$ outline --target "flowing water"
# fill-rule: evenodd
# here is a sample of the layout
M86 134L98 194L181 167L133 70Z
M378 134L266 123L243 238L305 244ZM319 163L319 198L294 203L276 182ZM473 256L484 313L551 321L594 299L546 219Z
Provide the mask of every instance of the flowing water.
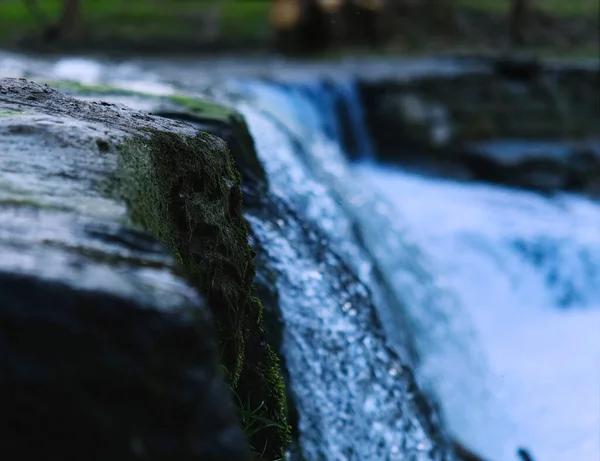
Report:
M365 161L349 166L341 151L342 146L369 146L369 140L358 142L353 138L366 136L356 95L341 105L329 87L353 88L351 81L328 83L314 81L291 85L243 82L244 91L255 96L254 105L276 122L269 127L252 124L257 114L246 112L266 168L275 162L288 173L295 168L281 158L298 152L312 174L296 183L283 178L281 194L297 193L304 198L325 183L347 219L352 219L373 264L381 269L400 303L376 305L392 342L406 344L400 332L410 330L417 357L417 371L421 385L438 398L451 431L462 441L490 459L514 459L518 446L526 446L539 460L598 459L600 419L600 241L600 206L594 201L565 194L550 198L529 192L473 183L460 183L424 177ZM313 218L325 228L331 246L351 245L352 232L340 224L340 218L325 207ZM286 134L275 150L263 144L264 133L278 131ZM351 109L359 112L346 120L346 132L339 128L340 118ZM363 158L372 159L372 147L366 147Z
M583 198L563 195L550 199L532 193L480 184L465 185L449 181L428 179L403 172L369 166L358 166L357 174L395 203L415 230L422 247L428 251L439 272L445 276L474 321L494 375L500 377L497 389L518 437L541 460L591 460L599 458L600 392L600 240L600 206Z
M297 194L304 201L316 190L324 190L332 204L326 208L321 198L314 207L300 204L299 209L319 210L310 217L324 230L330 247L343 256L371 289L381 289L383 284L390 289L397 303L381 302L376 304L377 314L383 321L387 337L398 354L412 364L418 363L418 377L421 385L431 390L448 409L447 417L455 426L459 435L468 434L469 445L484 453L498 453L504 448L502 442L507 436L505 427L483 433L475 429L495 418L503 410L495 406L489 395L483 356L479 353L474 332L455 296L443 287L423 258L404 220L395 218L396 211L361 183L350 170L338 143L327 128L335 123L331 118L337 118L335 110L328 106L332 99L319 96L318 90L328 91L327 86L316 82L290 86L265 84L261 82L244 82L243 90L256 98L251 101L254 110L246 114L271 181L278 179L268 168L274 163L287 174L299 168L293 164L282 164L282 158L291 157L308 172L294 183L284 176L281 182L281 195ZM257 108L270 120L278 121L267 128L254 126ZM276 144L277 150L263 146L263 140L273 133L280 133L281 140ZM383 278L369 277L374 266L383 272ZM363 128L357 125L352 131L355 136L366 135ZM477 406L472 406L475 396L479 396ZM365 256L359 259L360 248ZM466 407L472 407L468 412L462 411ZM375 299L385 299L384 294Z
M352 242L352 223L332 196L328 187L318 182L303 164L290 138L267 117L248 107L242 109L256 138L256 144L269 176L270 200L280 204L277 216L260 209L247 213L248 220L278 277L277 286L284 327L282 350L289 373L291 390L299 413L300 440L306 460L429 460L447 458L435 448L437 433L418 406L408 363L387 346L371 293L371 263L359 246Z
M600 205L581 197L566 195L549 198L528 192L474 183L461 183L425 177L373 163L374 150L364 124L360 101L352 78L344 75L322 79L309 72L302 82L285 83L253 78L221 79L219 86L244 97L234 101L246 118L270 182L262 207L250 207L246 213L261 260L274 272L284 328L282 346L291 391L299 414L300 443L307 461L435 460L452 458L437 446L447 432L492 461L515 461L517 446L526 446L538 461L594 460L600 458ZM92 83L112 82L164 95L178 86L206 93L212 84L199 67L187 68L178 81L173 70L164 64L149 71L126 64L110 68L92 61L63 60L43 71L55 77L69 77ZM412 369L417 383L441 409L442 422L431 412L414 383ZM29 64L14 58L8 73L21 74Z

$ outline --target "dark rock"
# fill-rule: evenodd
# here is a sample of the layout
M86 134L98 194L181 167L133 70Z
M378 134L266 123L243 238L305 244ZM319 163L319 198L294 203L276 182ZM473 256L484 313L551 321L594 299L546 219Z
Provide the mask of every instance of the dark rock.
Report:
M243 117L233 109L197 98L190 95L180 94L169 96L160 96L130 91L112 87L82 85L74 82L53 82L49 84L72 96L91 100L104 99L103 104L114 103L123 103L130 107L149 113L173 120L185 122L202 131L207 132L219 137L225 141L234 158L241 175L245 202L256 197L252 195L257 188L264 188L267 182L266 175L255 153L254 142L249 132Z
M246 205L257 197L257 191L266 186L266 177L256 156L252 139L242 117L231 109L185 95L164 97L105 87L92 87L71 83L59 83L60 88L82 99L91 100L102 98L107 104L120 103L145 111L135 113L138 121L144 117L155 120L149 113L160 114L171 119L159 118L166 123L184 123L186 128L195 131L192 127L215 133L229 140L229 146L205 132L198 134L191 143L173 136L153 136L149 156L138 156L136 143L128 143L135 155L120 155L121 167L125 173L124 193L133 219L158 237L178 259L187 276L208 298L217 323L221 363L227 372L228 382L234 391L246 425L252 424L250 444L267 457L275 459L282 457L289 433L285 413L285 394L277 357L265 332L262 307L254 286L255 268L253 259L254 254L248 243L248 230L242 214L242 190L240 182L243 178Z
M245 444L217 366L215 348L203 305L194 300L192 293L172 306L143 300L144 283L130 276L131 297L116 293L110 275L116 276L117 270L78 258L72 269L79 281L72 283L42 278L37 274L18 274L14 272L0 271L2 378L0 454L4 460L19 452L18 459L107 460L128 460L141 459L164 460L177 459L225 461L246 459ZM21 250L14 258L35 260L40 266L58 261L63 251L33 251L29 254ZM58 272L63 268L57 263L54 267ZM78 284L90 284L85 288Z
M521 461L533 461L533 459L532 457L526 449L520 448L517 451L518 456L523 460Z
M381 159L424 169L444 170L452 178L458 172L459 176L546 191L567 190L596 194L600 164L600 74L597 69L578 67L554 67L536 60L502 58L480 63L480 69L450 76L432 76L403 81L388 80L361 83L361 91L370 131Z
M503 57L493 61L494 72L506 79L516 81L535 81L540 75L542 70L542 66L539 60L535 58L525 58Z
M465 148L460 154L460 162L468 167L475 177L491 182L538 190L544 192L551 192L561 190L583 192L591 196L599 196L598 183L600 176L600 143L588 142L540 142L514 141L516 142L475 143Z
M74 100L47 87L22 80L0 80L0 337L0 459L115 460L173 460L226 461L247 460L246 445L219 368L211 314L197 294L178 274L177 265L155 238L132 223L147 221L152 210L136 201L141 194L152 194L147 170L127 170L127 160L148 166L156 155L168 156L174 153L157 148L162 136L195 148L198 155L223 155L223 142L209 136L199 136L192 127L157 117L146 116L119 105L103 105Z
M247 184L249 190L265 184L267 180L264 170L257 157L255 151L254 142L243 117L233 109L199 100L188 96L176 96L159 100L155 99L159 104L152 110L153 114L158 115L172 119L186 121L201 130L208 132L225 140L234 157L241 174L243 184Z
M453 447L455 455L458 459L458 461L486 461L485 459L460 443L456 441L453 442Z

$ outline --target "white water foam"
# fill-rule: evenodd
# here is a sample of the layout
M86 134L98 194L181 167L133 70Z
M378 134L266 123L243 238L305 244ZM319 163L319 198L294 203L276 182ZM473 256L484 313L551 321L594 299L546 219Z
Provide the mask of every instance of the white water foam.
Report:
M289 134L270 118L250 107L241 105L241 109L255 138L257 150L268 174L271 198L292 212L281 211L275 221L272 214L263 215L265 209L245 213L254 234L265 250L271 266L277 273L277 286L282 318L284 322L282 349L290 379L290 386L299 414L300 441L305 459L313 461L435 461L454 459L445 453L445 447L437 446L436 436L427 419L435 417L423 413L406 372L406 363L391 351L376 316L376 310L368 287L351 269L368 278L370 262L351 238L351 222L326 185L318 182L302 161Z
M468 447L492 459L514 459L516 448L512 446L503 447L504 441L510 439L510 426L494 424L494 430L474 435L476 430L494 419L506 420L489 389L490 381L478 341L462 306L452 291L445 288L421 253L406 222L395 213L393 206L371 191L371 187L356 180L342 150L339 131L331 128L336 126L336 114L330 97L314 98L313 93L320 85L309 88L305 82L298 87L262 82L246 82L245 91L254 95L253 106L258 107L275 123L270 132L283 129L286 142L294 141L299 149L296 154L310 170L309 175L316 183L303 179L294 190L305 199L325 187L340 206L329 206L316 219L329 237L339 242L339 249L374 293L385 288L371 277L373 262L380 270L397 303L377 303L378 314L382 321L389 344L402 357L406 358L405 347L408 343L418 357L417 378L422 388L448 408L462 408L445 416L452 425L468 435ZM366 264L358 249L362 244L373 259L371 264ZM353 240L350 221L363 241L358 247ZM322 209L326 203L321 198L309 207L304 206L307 210ZM284 194L289 193L292 182L284 180ZM358 137L367 137L366 132L354 129ZM271 156L264 159L266 165L274 161ZM295 169L288 166L284 170L289 175Z
M493 424L508 424L516 428L515 440L505 440L509 446L523 445L540 461L600 460L600 205L584 198L569 195L547 198L534 193L486 185L427 178L397 170L364 165L356 168L359 176L395 204L399 212L409 223L421 247L458 295L472 317L497 380L497 395L506 408L509 422L490 418L490 425L479 429L484 432L495 431ZM463 440L477 439L478 435L453 427ZM446 408L446 412L465 411L464 408Z

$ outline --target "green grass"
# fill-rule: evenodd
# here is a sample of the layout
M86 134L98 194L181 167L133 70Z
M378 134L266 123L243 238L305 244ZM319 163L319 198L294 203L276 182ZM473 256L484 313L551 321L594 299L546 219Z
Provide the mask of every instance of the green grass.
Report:
M228 46L238 49L246 43L251 47L268 41L271 33L269 25L269 10L270 0L83 0L83 9L80 24L81 38L77 43L84 49L99 49L123 46L131 51L138 49L138 45L147 45L150 50L160 51L161 45L170 50L192 51L197 50L206 51L213 43ZM41 28L29 11L22 0L0 0L0 47L14 45L23 37L39 37ZM530 0L534 6L558 18L597 18L599 14L599 0ZM458 8L476 10L486 13L506 14L511 0L452 0ZM398 30L399 40L405 44L406 52L419 51L423 48L440 48L425 31L413 40L418 40L416 46ZM62 0L36 0L48 22L56 21L60 14ZM213 26L217 17L218 26ZM434 0L420 0L425 3ZM547 46L552 49L552 42ZM598 51L594 48L592 54Z
M243 431L248 441L255 435L260 432L271 428L275 428L281 431L288 431L287 427L279 422L270 418L263 416L262 412L265 402L261 402L256 408L253 408L249 399L245 401L232 389L232 394L235 400L235 405L239 415ZM264 450L250 445L250 450L255 457L264 457ZM284 461L283 457L272 461Z
M216 12L219 17L219 35L233 40L238 39L265 37L269 32L268 18L269 0L167 0L83 0L83 10L82 29L93 36L103 38L126 37L140 39L200 37L208 31L204 24L208 17ZM10 41L21 36L25 33L34 31L39 27L22 0L0 0L0 41ZM533 4L545 11L561 16L589 16L598 14L598 0L533 0ZM455 0L457 6L502 13L507 11L510 0ZM62 0L37 0L40 9L50 21L59 18Z
M219 36L238 40L250 37L260 37L268 33L268 14L269 2L262 0L171 0L167 2L162 0L83 0L83 9L81 29L95 37L103 38L126 37L142 41L147 38L158 39L189 38L200 37L207 33L206 21L215 13L219 19ZM39 27L22 0L0 0L0 41L11 41L20 37L25 33L35 31ZM59 18L62 0L37 0L38 7L51 22Z

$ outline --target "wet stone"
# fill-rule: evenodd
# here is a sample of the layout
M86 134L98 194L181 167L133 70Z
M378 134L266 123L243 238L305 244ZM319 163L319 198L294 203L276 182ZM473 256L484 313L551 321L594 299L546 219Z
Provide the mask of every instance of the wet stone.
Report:
M246 461L246 445L218 365L212 317L202 298L182 278L173 259L155 238L131 223L119 158L123 155L141 155L150 147L153 133L166 133L187 140L196 136L196 131L188 125L174 125L158 117L142 116L129 109L74 100L46 87L22 80L0 79L0 459L121 460L169 460Z

